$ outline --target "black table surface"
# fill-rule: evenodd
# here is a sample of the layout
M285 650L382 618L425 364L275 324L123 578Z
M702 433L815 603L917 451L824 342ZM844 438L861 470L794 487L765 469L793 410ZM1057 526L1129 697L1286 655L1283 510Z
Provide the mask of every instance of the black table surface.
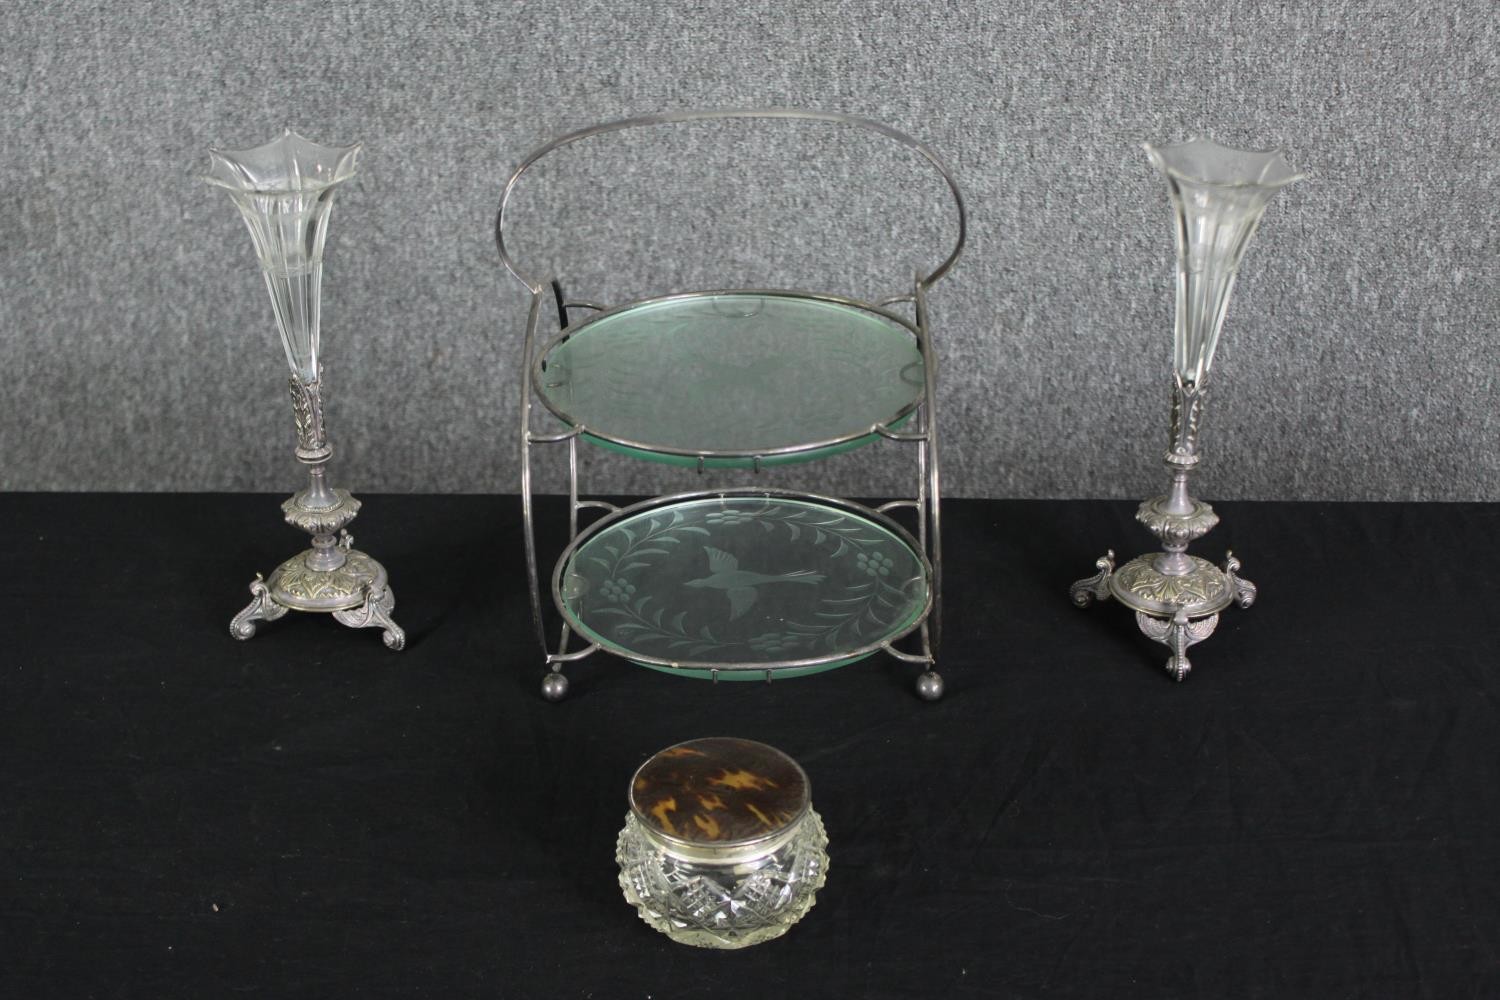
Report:
M529 627L516 497L369 496L356 528L361 546L389 567L409 645L399 654L320 615L291 615L238 643L226 631L255 571L268 572L299 545L269 496L0 494L0 994L8 997L451 996L522 997L1499 997L1500 981L1500 505L1217 504L1224 523L1194 549L1215 559L1232 547L1262 592L1255 608L1228 610L1181 685L1162 671L1163 654L1116 604L1074 609L1065 591L1110 546L1125 559L1149 547L1128 503L956 501L946 504L946 699L926 705L911 693L917 668L882 657L808 679L718 685L646 671L602 655L571 667L571 697L555 706L538 697L543 664ZM811 913L784 938L738 953L678 946L645 926L621 898L613 854L632 770L658 748L707 734L771 742L803 763L831 839L830 878ZM542 524L555 538L561 507L551 503Z

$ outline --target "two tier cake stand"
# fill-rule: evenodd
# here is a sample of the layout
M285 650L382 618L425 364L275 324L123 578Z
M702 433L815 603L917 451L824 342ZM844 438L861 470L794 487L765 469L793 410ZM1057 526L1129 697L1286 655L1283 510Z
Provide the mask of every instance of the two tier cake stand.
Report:
M916 691L930 701L944 693L936 665L940 641L941 539L936 367L927 307L927 291L953 267L964 247L965 217L961 192L946 165L922 143L875 121L833 113L758 109L664 114L611 122L565 134L527 155L505 187L495 226L502 263L531 292L521 367L520 455L526 556L532 617L545 657L544 696L559 701L569 690L563 667L603 651L652 669L714 680L767 680L805 675L853 663L880 651L921 668ZM560 277L532 275L515 260L506 239L507 205L524 174L543 157L572 155L585 140L627 130L742 119L808 123L865 129L905 146L942 175L957 214L957 240L948 256L898 294L873 302L824 291L727 287L649 296L613 305L566 299ZM883 439L901 442L915 450L916 495L871 508L843 499L754 486L665 495L624 507L580 494L579 455L582 444L703 472L746 471L828 457ZM544 587L533 512L533 451L543 445L567 449L570 538L550 574L550 595L562 622L554 644L542 612ZM556 300L557 330L539 329L548 299Z

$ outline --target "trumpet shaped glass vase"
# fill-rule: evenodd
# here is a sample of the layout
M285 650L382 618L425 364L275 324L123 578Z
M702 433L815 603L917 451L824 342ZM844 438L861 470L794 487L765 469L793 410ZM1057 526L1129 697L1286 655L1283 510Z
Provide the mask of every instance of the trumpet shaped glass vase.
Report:
M1143 147L1167 183L1173 215L1177 256L1172 399L1168 449L1164 459L1172 476L1168 492L1141 503L1136 518L1161 541L1162 551L1141 556L1116 569L1113 551L1096 562L1097 574L1072 584L1071 597L1080 606L1112 597L1133 610L1140 630L1172 651L1165 668L1179 682L1192 669L1185 650L1208 637L1217 625L1218 613L1232 603L1248 608L1256 597L1256 586L1238 576L1239 561L1229 552L1222 567L1185 552L1190 543L1210 531L1220 520L1210 505L1189 495L1190 474L1199 462L1199 436L1207 384L1239 266L1275 192L1305 176L1292 169L1281 152L1237 150L1200 137L1179 144Z
M287 522L312 536L311 547L281 564L266 580L258 574L250 587L253 601L231 620L231 634L242 640L254 637L258 622L276 620L290 610L330 613L345 626L382 628L385 645L396 650L404 647L405 635L390 617L395 602L383 566L355 548L348 530L361 505L348 491L328 487L325 466L333 454L324 429L320 329L320 307L323 254L334 196L339 186L354 176L361 145L323 146L287 130L276 140L245 150L210 150L210 169L203 179L227 192L250 232L290 373L289 384L298 436L297 457L308 469L308 485L281 505Z
M288 129L275 141L243 151L210 150L211 166L205 180L224 189L240 212L252 238L287 360L293 374L306 383L317 380L320 339L320 305L323 251L335 193L341 184L354 176L361 146L324 146L309 141Z
M1200 137L1184 143L1161 146L1144 144L1146 153L1166 181L1173 210L1177 260L1173 371L1186 384L1202 384L1210 371L1241 259L1253 238L1270 200L1280 189L1304 176L1291 168L1280 151L1261 152L1234 150Z

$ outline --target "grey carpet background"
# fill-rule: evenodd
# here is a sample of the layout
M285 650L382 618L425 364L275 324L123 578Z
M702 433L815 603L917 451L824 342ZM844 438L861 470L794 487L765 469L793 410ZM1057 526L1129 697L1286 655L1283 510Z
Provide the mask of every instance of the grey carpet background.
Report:
M1201 493L1209 498L1500 499L1496 266L1500 77L1495 3L1050 3L510 3L19 3L0 10L0 489L291 489L299 483L281 354L246 232L225 196L196 181L207 147L257 145L288 124L318 141L366 143L364 172L338 196L326 260L324 336L335 481L359 491L513 491L517 486L515 426L525 290L499 267L490 232L501 184L524 152L560 131L624 115L695 106L795 105L870 115L932 144L955 169L970 201L972 232L964 260L934 291L948 490L966 496L1139 498L1163 485L1173 256L1166 195L1137 144L1205 132L1228 144L1287 147L1291 161L1316 176L1278 195L1247 258L1226 325L1206 427ZM599 142L530 179L516 203L518 252L562 273L573 295L611 300L685 287L753 281L859 294L892 294L952 236L941 187L898 147L831 129L697 128ZM769 478L834 493L879 494L909 490L907 455L889 444ZM595 488L643 493L692 484L692 476L594 453L587 467ZM540 485L561 487L552 465Z

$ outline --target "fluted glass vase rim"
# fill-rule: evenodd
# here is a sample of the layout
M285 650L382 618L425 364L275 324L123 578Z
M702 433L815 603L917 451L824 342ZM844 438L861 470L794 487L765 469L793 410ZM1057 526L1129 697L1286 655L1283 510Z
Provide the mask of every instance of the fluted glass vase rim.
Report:
M1202 134L1196 134L1181 142L1157 144L1147 141L1140 144L1153 164L1165 175L1175 180L1203 186L1224 189L1239 189L1252 188L1273 191L1310 177L1310 172L1294 169L1286 158L1286 150L1279 147L1267 149L1244 149L1224 145ZM1181 168L1167 161L1165 153L1196 144L1204 144L1227 153L1243 156L1267 157L1267 167L1279 163L1287 175L1270 182L1259 178L1248 178L1241 180L1215 180Z
M257 146L239 149L210 148L210 172L197 175L201 181L235 194L289 196L317 194L357 176L357 161L364 144L359 141L347 146L325 146L310 140L288 127L277 138ZM318 151L329 155L333 163L330 177L309 176L297 168L290 171L290 181L274 182L257 182L248 176L243 165L250 155L281 144L299 144L306 150ZM223 169L223 175L214 172ZM291 158L295 165L295 152Z

